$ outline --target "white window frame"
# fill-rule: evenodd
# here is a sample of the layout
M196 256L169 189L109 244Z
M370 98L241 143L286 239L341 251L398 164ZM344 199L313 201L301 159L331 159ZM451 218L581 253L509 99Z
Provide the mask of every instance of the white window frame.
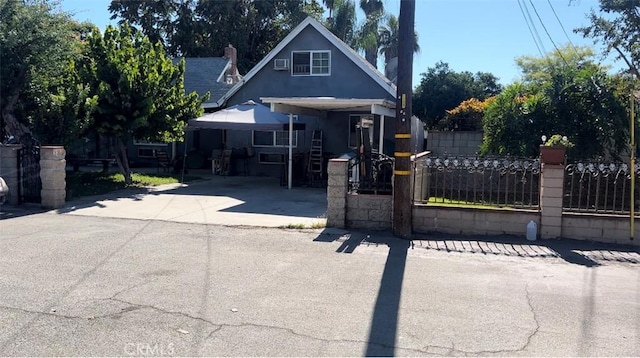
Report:
M287 148L290 146L287 144L277 144L277 133L279 132L283 133L284 137L288 139L289 131L287 130L280 131L257 131L259 132L272 132L272 145L267 145L255 144L255 133L256 131L252 131L252 147L275 148ZM294 129L293 138L293 148L297 148L298 140L298 133Z
M307 50L305 51L291 51L291 76L331 76L331 50ZM309 53L309 74L303 73L294 73L295 66L294 59L294 53ZM324 53L328 54L328 73L314 73L313 59L313 55L318 53Z

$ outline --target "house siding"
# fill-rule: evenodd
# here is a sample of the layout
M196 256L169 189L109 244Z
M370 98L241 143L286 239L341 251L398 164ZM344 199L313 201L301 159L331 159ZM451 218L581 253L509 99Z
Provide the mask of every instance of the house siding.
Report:
M233 95L228 100L228 106L239 104L249 100L259 101L261 97L321 97L386 99L394 101L394 97L383 88L345 55L312 27L308 26L280 52L274 58L291 60L291 51L318 50L331 50L331 74L327 76L292 76L290 70L284 71L277 71L273 69L273 62L265 66Z

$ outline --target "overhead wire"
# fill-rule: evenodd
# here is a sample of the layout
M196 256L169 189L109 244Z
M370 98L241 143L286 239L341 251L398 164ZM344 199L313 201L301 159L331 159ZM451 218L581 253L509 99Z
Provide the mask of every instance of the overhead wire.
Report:
M558 54L565 64L565 65L569 66L568 62L567 61L564 57L554 41L553 40L545 25L540 16L532 0L529 0L530 3L536 15L549 39L553 45Z
M521 0L518 0L518 4L520 8L521 12L526 23L530 33L532 36L534 43L536 46L541 56L544 56L545 51L543 51L544 48L539 38L539 34L537 40L536 38L537 30L536 30L534 35L534 30L535 26L532 30L532 25L535 25L529 20L531 20L529 15L529 19L528 19L522 4L524 4L526 8L526 4L522 3L521 4ZM541 48L542 45L542 50Z
M576 48L572 42L565 29L564 26L561 21L555 10L555 9L550 0L547 0L548 3L554 15L560 26L572 49L578 54Z

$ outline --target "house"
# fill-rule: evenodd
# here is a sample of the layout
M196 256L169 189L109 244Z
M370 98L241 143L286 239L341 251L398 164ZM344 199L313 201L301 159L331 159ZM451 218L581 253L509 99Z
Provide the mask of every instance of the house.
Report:
M368 128L371 135L369 139L373 151L380 151L392 157L394 150L396 88L394 84L356 52L314 19L309 16L281 41L276 47L225 94L217 101L216 106L222 108L252 100L270 106L273 111L294 114L296 122L305 123L305 130L295 131L293 138L294 151L302 155L311 151L313 133L322 130L322 149L325 159L339 156L356 148L358 128ZM248 159L251 175L279 176L282 172L283 163L288 147L288 133L284 131L263 132L259 131L237 131L229 130L224 134L212 134L205 142L201 139L199 149L205 153L221 149L223 144L227 149L252 148L253 156ZM423 149L423 134L421 122L415 117L412 122L412 145L416 152ZM200 138L204 138L205 134L201 133Z
M209 98L202 104L202 108L207 112L219 109L219 100L237 83L242 79L237 67L237 50L230 43L224 50L224 57L184 57L185 62L184 85L186 93L197 92L201 97L209 93ZM168 145L164 143L152 143L144 141L134 141L133 145L129 146L129 159L138 162L155 162L155 150L166 150L173 158L173 154L182 150L175 145ZM208 137L220 136L219 132L204 131L195 138L198 142L201 134ZM182 59L176 58L173 63L177 63Z

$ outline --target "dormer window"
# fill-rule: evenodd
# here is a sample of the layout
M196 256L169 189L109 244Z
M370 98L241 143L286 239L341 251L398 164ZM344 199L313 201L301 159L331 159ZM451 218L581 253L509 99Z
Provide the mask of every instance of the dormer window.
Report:
M292 51L292 76L325 76L330 75L330 51Z

